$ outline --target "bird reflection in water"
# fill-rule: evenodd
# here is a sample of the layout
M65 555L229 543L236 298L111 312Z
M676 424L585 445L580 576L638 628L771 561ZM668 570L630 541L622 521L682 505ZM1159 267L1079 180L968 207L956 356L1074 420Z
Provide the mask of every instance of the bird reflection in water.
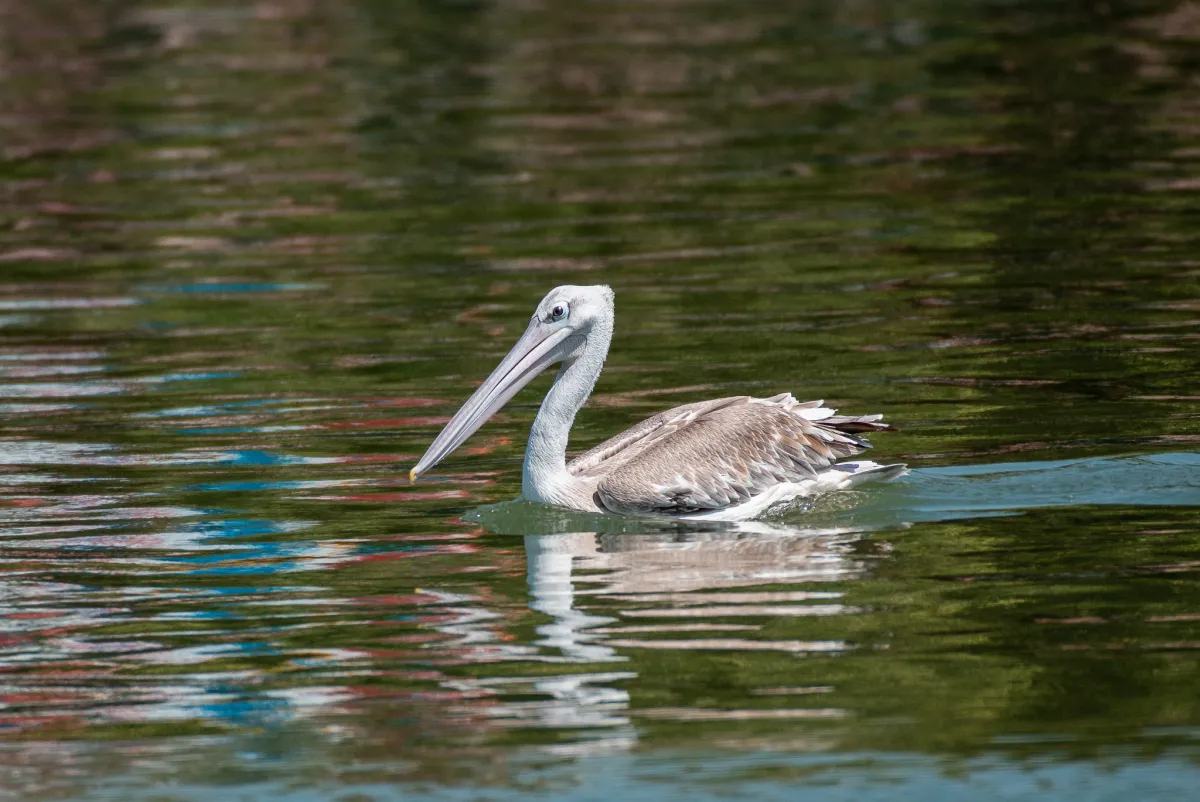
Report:
M659 648L776 649L786 651L830 651L844 646L830 641L771 641L746 637L762 628L754 623L724 624L729 617L836 615L848 611L838 590L747 590L762 585L826 583L856 578L867 569L868 559L855 551L861 534L840 530L804 530L749 522L729 531L645 534L641 535L581 533L525 537L532 608L553 617L555 623L539 628L541 646L560 649L564 656L590 660L617 659L614 647ZM661 641L629 636L694 633L702 637ZM599 615L587 610L587 598L595 598L618 615ZM703 634L738 632L743 637L712 639Z
M550 618L536 628L538 660L599 667L615 663L611 670L566 672L554 676L516 677L467 681L497 690L497 681L503 683L505 693L533 693L542 700L501 702L492 711L494 717L520 721L522 725L575 728L588 736L558 748L567 750L628 749L637 741L636 717L685 718L705 711L644 708L632 710L628 683L639 676L629 665L630 649L781 651L794 654L835 652L848 648L845 642L826 640L775 640L762 637L762 617L835 615L853 610L840 603L842 592L832 589L755 590L764 585L827 583L861 577L870 559L855 551L861 535L840 530L808 530L751 523L730 531L665 533L634 535L587 532L524 536L531 609ZM750 718L781 714L778 707L767 710L707 711L718 715ZM839 711L798 706L784 710L800 717L836 715Z

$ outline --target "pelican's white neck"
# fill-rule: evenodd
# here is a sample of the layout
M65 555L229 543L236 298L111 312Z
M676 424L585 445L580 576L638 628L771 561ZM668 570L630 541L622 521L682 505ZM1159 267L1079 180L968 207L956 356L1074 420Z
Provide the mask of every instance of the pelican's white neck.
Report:
M544 400L531 428L523 467L522 493L525 499L567 507L563 502L579 482L566 470L566 452L570 430L578 410L586 403L602 370L612 337L612 320L609 316L595 322L580 353L574 358L564 362Z

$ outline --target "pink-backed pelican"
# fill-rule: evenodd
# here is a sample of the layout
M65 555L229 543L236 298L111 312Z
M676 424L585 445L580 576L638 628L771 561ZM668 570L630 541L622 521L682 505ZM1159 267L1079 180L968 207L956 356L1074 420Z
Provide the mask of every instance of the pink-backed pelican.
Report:
M818 401L798 402L789 392L764 399L738 396L686 404L657 414L567 463L567 440L575 417L590 395L602 369L614 329L614 294L608 286L564 286L553 289L538 305L524 334L501 363L455 414L408 475L413 481L449 455L535 377L554 363L563 363L532 424L523 465L522 496L528 500L588 512L661 515L706 520L745 521L794 498L850 487L868 479L892 479L905 471L904 464L882 465L867 461L837 462L870 448L857 434L890 429L878 414L857 417L841 416Z

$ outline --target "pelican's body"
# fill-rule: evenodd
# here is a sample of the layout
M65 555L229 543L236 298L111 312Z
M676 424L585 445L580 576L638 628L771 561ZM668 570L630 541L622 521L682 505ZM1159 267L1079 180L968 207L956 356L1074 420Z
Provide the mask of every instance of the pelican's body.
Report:
M603 367L613 332L614 307L612 290L605 286L556 288L539 304L524 335L500 365L454 416L410 473L413 480L459 446L522 387L553 363L563 364L532 425L523 467L522 494L528 500L590 512L663 515L710 520L747 520L791 499L851 486L869 478L893 478L904 471L904 465L881 466L869 461L837 463L870 447L855 434L888 428L878 416L840 417L817 401L800 404L788 393L765 399L740 396L688 404L657 414L567 463L565 450L575 415L587 400Z

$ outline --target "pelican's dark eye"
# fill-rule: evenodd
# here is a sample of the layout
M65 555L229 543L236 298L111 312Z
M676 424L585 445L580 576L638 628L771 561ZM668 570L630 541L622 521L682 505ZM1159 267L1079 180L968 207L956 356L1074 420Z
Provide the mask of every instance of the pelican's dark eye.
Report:
M556 304L551 311L550 320L553 321L559 321L565 319L569 312L569 307L565 304Z

